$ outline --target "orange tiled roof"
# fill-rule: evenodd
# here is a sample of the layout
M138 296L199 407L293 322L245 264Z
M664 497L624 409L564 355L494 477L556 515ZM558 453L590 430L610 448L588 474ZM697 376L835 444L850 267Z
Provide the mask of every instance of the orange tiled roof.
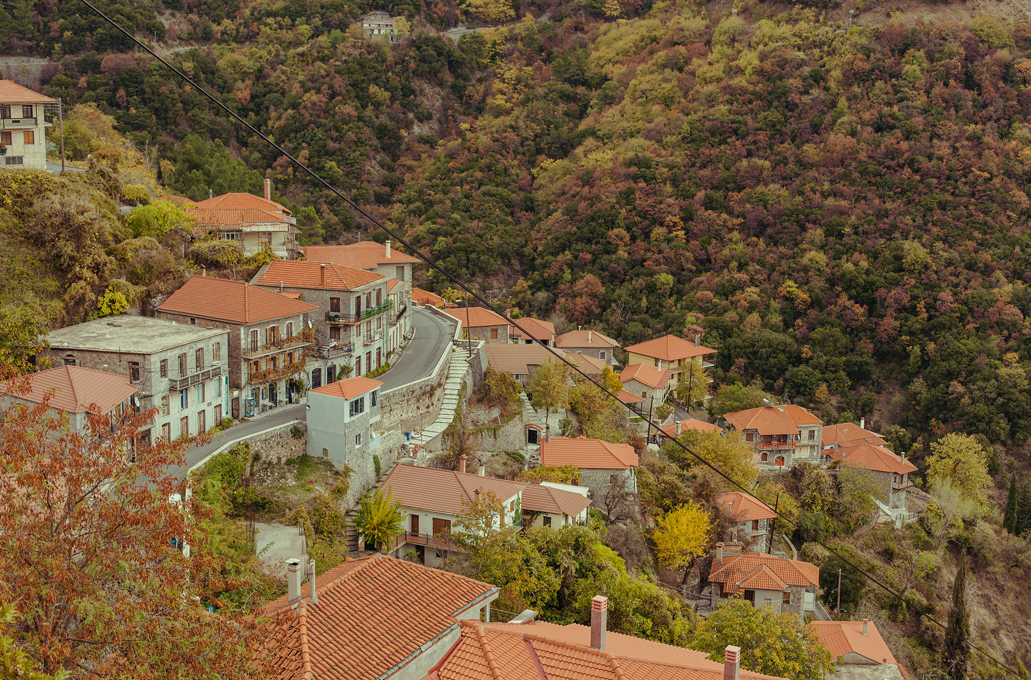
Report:
M394 290L394 288L398 286L400 282L397 278L393 278L388 280L386 285L387 287L387 291L390 292Z
M363 241L346 245L306 246L301 248L310 261L331 263L361 269L373 269L383 265L420 264L422 260L391 248L390 257L386 253L386 245L371 241Z
M825 425L822 430L822 443L823 447L854 445L860 441L877 445L886 445L886 441L876 434L850 422L833 425Z
M445 303L444 299L440 296L434 293L417 287L413 287L412 294L413 303L414 302L420 305L426 305L438 307L443 307Z
M742 522L760 519L771 519L779 516L772 508L753 496L737 492L731 492L718 495L715 502L718 509L722 512L726 512L730 508L732 522Z
M386 278L380 274L334 264L327 264L308 261L286 260L275 260L260 271L251 282L257 285L278 288L281 282L285 287L336 290L354 290L364 285L380 281ZM321 280L323 268L325 268L325 284Z
M383 386L383 382L363 376L357 376L328 384L324 386L310 390L308 392L348 399L353 399L358 396L371 392Z
M265 629L265 648L272 656L266 677L282 680L293 680L308 672L321 680L362 680L384 676L405 666L422 648L458 626L458 619L474 604L494 599L498 591L492 586L465 577L377 554L359 559L352 559L316 578L317 604L310 602L309 586L303 587L306 594L293 611L286 595L266 606L265 613L276 617Z
M524 317L513 320L528 332L525 338L524 333L514 325L510 325L510 336L517 337L531 339L546 342L550 342L553 338L555 334L555 329L553 323L532 318L533 317Z
M510 321L488 309L479 307L473 307L467 308L462 307L445 309L445 313L460 321L465 328L473 328L499 326L508 326Z
M636 381L648 387L659 389L663 388L668 384L674 373L672 370L661 370L651 365L645 364L633 364L624 368L619 377L621 383L625 383L631 380Z
M579 438L555 438L541 443L541 466L556 466L573 465L583 469L619 469L623 470L638 466L638 456L633 447L628 444L611 443L596 439Z
M52 396L49 405L53 408L71 413L85 413L95 404L100 414L105 414L138 391L138 387L131 385L128 376L89 369L83 367L66 365L38 372L22 378L0 383L0 394L7 394L18 399L40 404L48 394Z
M285 214L262 209L210 209L187 206L188 214L194 218L198 227L238 227L259 224L292 224Z
M784 592L788 588L787 583L776 574L769 566L764 564L757 567L751 572L737 582L738 589L765 590Z
M246 324L300 314L318 310L317 306L244 282L195 275L158 307L158 312L175 313L234 323Z
M853 621L812 621L807 625L815 630L824 645L836 659L852 652L870 660L876 664L881 664L885 658L889 663L896 664L896 660L873 622ZM862 633L865 623L867 630L866 634Z
M537 344L526 345L504 344L488 344L485 348L488 362L496 371L509 373L514 376L529 375L531 367L539 365L548 361L558 361L549 350Z
M866 443L855 446L847 446L831 450L824 454L835 460L842 460L847 466L875 471L892 473L901 475L914 472L918 469L909 461L902 462L902 460L887 448Z
M804 408L789 404L781 406L766 406L725 414L724 418L734 427L741 431L754 428L760 435L800 434L797 425L822 424L821 420Z
M665 361L676 361L711 354L715 354L717 350L703 346L673 335L668 335L624 348L629 353L655 358Z
M681 435L688 430L692 430L702 432L720 432L721 428L714 424L691 417L684 420L680 421L681 431ZM676 431L676 421L661 429L659 433L669 438L677 438Z
M555 342L557 347L578 349L597 348L618 348L620 345L614 340L596 331L588 330L578 330L569 332L556 336Z
M0 102L18 104L23 103L27 104L32 103L56 103L57 100L50 98L17 84L9 80L0 80Z
M642 397L634 394L625 389L621 389L619 393L616 395L619 400L625 403L640 403L646 400Z
M574 517L578 515L593 502L578 493L535 484L528 484L523 488L522 497L522 508L534 512L539 512L553 514L564 514Z
M601 359L584 354L578 353L569 353L566 357L578 366L582 371L588 375L600 375L603 371L604 367L608 365L606 361Z
M724 555L722 565L713 562L709 578L709 582L722 584L722 592L724 596L736 593L742 589L739 583L754 573L758 568L765 566L787 586L816 586L819 582L819 567L809 563L761 553L746 553L739 555ZM775 590L778 588L761 588Z
M204 209L233 210L260 210L289 215L292 213L279 203L248 193L229 193L196 202L196 207Z

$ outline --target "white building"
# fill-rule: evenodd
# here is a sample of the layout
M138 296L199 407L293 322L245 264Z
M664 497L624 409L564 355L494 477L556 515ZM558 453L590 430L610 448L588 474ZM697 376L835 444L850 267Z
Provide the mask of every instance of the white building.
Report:
M373 458L380 450L380 438L374 434L374 426L381 421L381 407L378 390L384 385L380 381L364 377L355 377L326 385L309 391L307 421L308 430L307 453L310 457L330 460L337 468L351 467L359 478L368 476L361 473L371 471L373 467Z
M9 169L29 169L46 170L46 123L44 115L44 105L49 104L57 104L56 100L42 95L8 80L0 80L0 151L3 167Z

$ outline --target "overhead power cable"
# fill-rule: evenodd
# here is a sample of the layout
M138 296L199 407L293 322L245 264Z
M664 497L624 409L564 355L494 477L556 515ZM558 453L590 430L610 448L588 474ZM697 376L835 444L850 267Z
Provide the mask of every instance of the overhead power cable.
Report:
M636 417L640 417L651 426L659 430L659 426L649 417L639 415L629 403L623 401L590 378L580 367L539 340L519 324L518 319L512 319L446 269L441 266L394 230L380 221L286 150L257 129L206 89L197 84L194 80L169 62L95 6L90 0L81 0L88 8L145 51L236 121L292 162L303 173L334 194L373 225L383 230L412 253L483 306L505 319L528 337L532 338L559 361L587 381L593 384L609 398L615 401ZM821 540L815 540L818 544L886 592L901 601L903 595ZM677 438L670 438L671 442L722 478L733 487L761 502L751 491L691 449ZM1003 663L979 646L968 640L969 647L1002 668L1019 678L1020 674L1013 668ZM946 626L932 616L926 614L925 618L945 630ZM786 524L797 527L798 523L779 517Z

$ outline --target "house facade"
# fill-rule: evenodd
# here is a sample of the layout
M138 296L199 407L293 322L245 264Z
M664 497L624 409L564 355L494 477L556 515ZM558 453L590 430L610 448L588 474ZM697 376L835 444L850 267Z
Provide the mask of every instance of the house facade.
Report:
M746 443L752 448L754 463L764 470L790 469L800 462L819 463L822 444L822 421L806 409L791 404L780 406L766 406L725 414L724 419L729 426L743 433Z
M674 372L669 369L660 369L645 363L627 365L620 374L619 379L627 391L640 397L646 405L654 404L662 406L672 390Z
M514 325L510 325L510 337L514 343L523 344L543 344L551 347L555 347L555 329L553 323L528 317L524 317L513 320L521 326L522 330Z
M252 418L270 412L283 405L297 403L303 394L304 386L299 380L307 376L306 364L313 351L312 335L306 325L308 318L319 310L316 306L247 283L203 276L194 276L157 308L155 316L184 324L229 331L228 354L229 387L233 390L230 403L232 418Z
M874 676L883 680L908 680L909 676L902 668L879 632L873 621L819 621L815 620L808 623L808 627L816 632L821 642L839 663L834 672L827 675L830 680L867 680Z
M488 344L509 344L511 340L510 332L511 326L508 320L494 312L485 308L477 307L456 307L452 308L444 308L444 312L459 321L462 325L464 339L481 340Z
M364 377L354 377L335 382L309 391L307 421L308 426L307 453L312 458L330 460L339 470L348 467L355 471L352 484L375 479L374 462L373 456L380 454L381 440L376 431L382 416L379 390L384 385L380 381Z
M568 352L582 354L603 360L610 366L614 367L617 363L615 352L620 346L616 341L596 331L590 330L576 330L555 336L555 346Z
M581 438L553 438L541 442L540 462L542 466L561 466L572 465L581 469L581 484L590 488L589 496L596 506L610 513L621 501L620 496L637 494L636 469L639 463L636 451L628 444L618 444L595 439Z
M87 432L90 412L94 412L98 415L120 414L124 411L138 412L135 395L139 390L138 385L131 384L129 376L110 373L73 365L64 365L34 373L24 378L0 383L0 405L21 404L28 406L40 405L49 396L49 408L52 413L61 413L67 415L70 431L82 434Z
M362 29L365 36L370 39L381 38L385 38L391 42L396 42L395 27L395 20L388 12L380 11L375 11L364 16L361 21Z
M25 169L46 170L46 128L53 125L45 119L44 107L49 104L57 104L56 100L42 95L8 80L0 80L0 153L0 164L7 169Z
M204 433L229 413L228 331L147 317L117 316L104 318L56 330L46 336L51 349L44 352L54 366L79 366L127 376L136 388L141 410L158 409L153 425L141 433L141 439L148 444L160 438L167 440Z
M683 374L693 371L694 359L699 358L704 370L714 367L713 359L717 350L700 345L700 339L697 335L693 342L671 335L666 336L627 347L626 351L627 355L626 365L631 366L635 364L648 364L660 370L671 370L673 387L683 380Z
M772 520L777 517L777 513L767 505L750 495L737 492L720 494L715 500L716 510L732 523L725 540L750 546L752 551L761 553L767 550Z
M917 471L917 467L905 459L905 455L896 455L884 446L862 443L861 444L830 449L824 451L832 461L840 461L842 466L858 472L871 481L874 498L882 512L897 523L911 519L906 507L907 490L913 486L909 479L909 474Z
M724 543L717 543L715 557L711 566L708 580L712 588L711 594L713 610L723 600L733 597L739 597L757 606L767 606L778 612L790 612L802 617L806 612L815 611L815 592L819 585L819 567L809 563L756 552L740 554L724 554Z
M538 366L545 362L558 360L546 349L538 345L515 345L487 344L485 348L486 356L491 367L500 372L507 372L526 388Z
M264 198L245 193L229 193L187 205L186 209L196 220L195 232L197 236L206 235L239 245L244 255L249 256L261 253L267 246L278 258L295 259L298 253L296 241L296 220L288 209L271 199L271 180L265 180Z

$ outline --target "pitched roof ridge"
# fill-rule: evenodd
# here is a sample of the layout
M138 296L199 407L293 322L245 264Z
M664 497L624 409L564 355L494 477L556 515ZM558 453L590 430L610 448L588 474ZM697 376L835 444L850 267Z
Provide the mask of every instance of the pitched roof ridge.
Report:
M77 408L81 405L77 390L76 380L74 378L75 374L71 371L71 367L64 365L65 372L72 395L72 399L75 406ZM50 392L56 392L56 388L50 388Z
M314 678L314 674L312 666L311 653L308 639L307 616L307 606L303 600L298 603L298 635L299 639L303 673L301 679L310 679Z
M496 680L503 680L503 677L494 657L493 652L489 644L484 627L482 623L474 627L480 645L492 674L492 677Z
M615 654L610 652L606 657L607 660L611 669L619 680L623 680L625 676L619 663L618 659Z
M379 561L382 556L380 552L372 555L360 558L354 558L354 561L360 561L363 563L356 565L353 569L349 569L339 576L324 584L320 588L316 583L318 591L326 591L336 587L348 579L353 575L358 573L369 567L369 565L373 564Z

